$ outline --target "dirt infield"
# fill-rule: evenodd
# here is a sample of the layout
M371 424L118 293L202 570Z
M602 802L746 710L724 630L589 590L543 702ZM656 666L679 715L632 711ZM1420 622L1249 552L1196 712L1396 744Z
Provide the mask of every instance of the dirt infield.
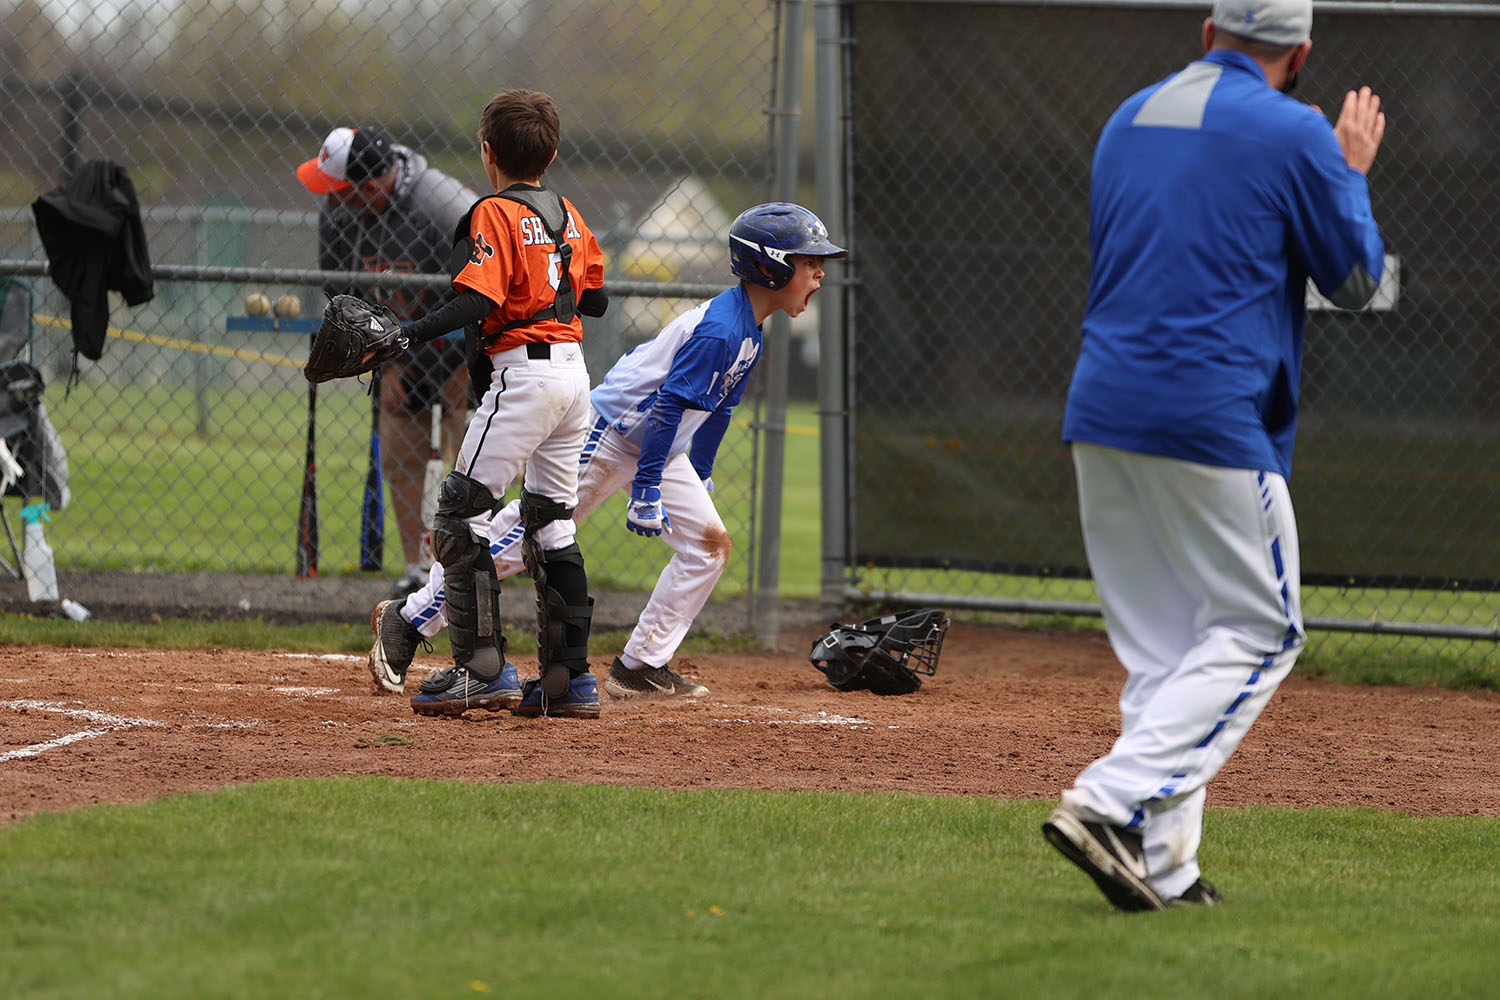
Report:
M417 718L403 698L374 695L362 657L212 650L197 652L0 647L0 824L42 812L101 802L127 802L270 777L368 775L510 781L545 779L658 786L860 790L1052 798L1113 739L1120 669L1098 634L1043 635L957 623L949 633L938 673L915 695L887 698L832 690L805 657L820 628L808 626L785 633L780 654L732 654L679 658L677 669L710 687L710 695L693 704L605 701L598 721L517 718L507 713L474 712L461 719ZM1500 815L1500 695L1397 688L1354 688L1301 679L1293 673L1210 790L1210 804L1357 805L1428 815ZM412 679L442 664L419 657ZM603 675L610 653L596 650L595 669Z

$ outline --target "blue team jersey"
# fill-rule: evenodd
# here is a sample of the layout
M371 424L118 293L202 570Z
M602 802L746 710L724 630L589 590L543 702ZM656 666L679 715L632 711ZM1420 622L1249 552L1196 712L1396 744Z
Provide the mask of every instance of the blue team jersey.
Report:
M676 317L653 338L633 348L620 358L590 395L593 408L617 431L640 448L648 427L648 418L661 395L669 396L682 407L682 415L666 458L687 450L695 432L711 414L729 412L742 398L747 378L761 354L762 335L743 285L738 285Z
M1338 306L1363 307L1378 286L1384 255L1364 176L1348 166L1330 125L1318 112L1270 88L1261 68L1240 52L1218 50L1129 99L1112 115L1101 135L1092 166L1091 209L1092 271L1080 353L1067 399L1062 438L1219 466L1274 471L1289 479L1297 417L1307 278Z

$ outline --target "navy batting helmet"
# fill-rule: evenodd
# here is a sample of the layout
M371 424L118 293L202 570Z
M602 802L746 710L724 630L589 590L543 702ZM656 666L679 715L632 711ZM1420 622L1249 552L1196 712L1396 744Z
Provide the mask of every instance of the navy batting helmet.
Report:
M847 251L829 242L827 228L815 214L805 208L791 203L774 202L754 206L737 217L730 227L729 242L732 274L746 281L775 290L784 287L792 278L794 270L787 258L794 254L836 258L847 257Z

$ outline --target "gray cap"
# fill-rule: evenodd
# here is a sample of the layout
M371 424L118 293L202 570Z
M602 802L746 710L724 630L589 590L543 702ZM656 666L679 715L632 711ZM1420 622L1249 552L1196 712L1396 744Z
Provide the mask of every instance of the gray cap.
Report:
M1211 18L1217 29L1245 38L1276 45L1296 45L1309 39L1312 21L1312 0L1214 0Z

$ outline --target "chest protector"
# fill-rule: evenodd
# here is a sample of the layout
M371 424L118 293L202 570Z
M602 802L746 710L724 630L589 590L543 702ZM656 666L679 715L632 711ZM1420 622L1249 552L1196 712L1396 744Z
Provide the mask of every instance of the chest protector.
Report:
M472 215L478 206L491 198L501 198L525 205L540 219L559 256L560 274L553 302L526 318L510 321L494 334L482 335L480 324L470 324L464 329L472 394L477 402L489 384L491 365L486 350L504 333L551 318L568 325L576 314L577 295L571 284L570 266L574 248L566 241L564 231L568 221L567 211L559 195L547 189L518 184L497 193L480 198L466 212L456 226L453 247L449 259L449 275L455 279L472 257L475 248L470 234Z

